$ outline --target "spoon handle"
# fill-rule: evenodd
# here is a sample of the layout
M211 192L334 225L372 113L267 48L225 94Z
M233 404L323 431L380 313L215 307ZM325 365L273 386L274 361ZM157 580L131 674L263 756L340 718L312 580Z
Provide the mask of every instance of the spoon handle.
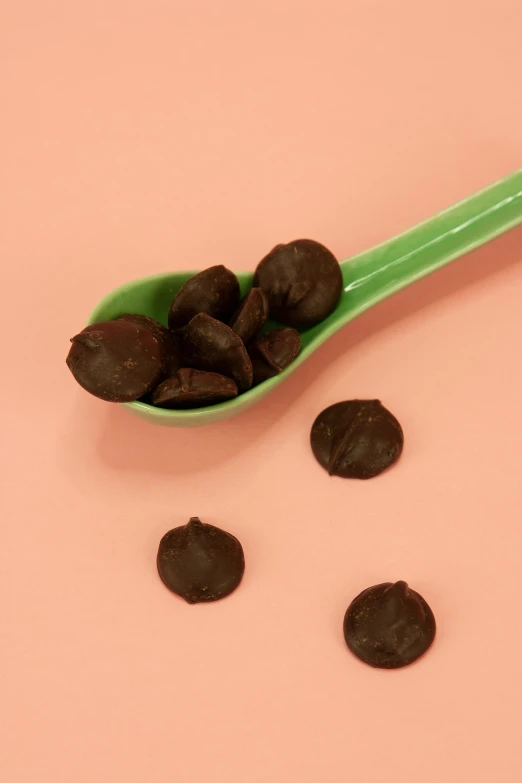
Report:
M340 310L342 324L384 299L462 255L482 245L522 223L522 169L519 170L388 241L341 263L344 283L344 293Z

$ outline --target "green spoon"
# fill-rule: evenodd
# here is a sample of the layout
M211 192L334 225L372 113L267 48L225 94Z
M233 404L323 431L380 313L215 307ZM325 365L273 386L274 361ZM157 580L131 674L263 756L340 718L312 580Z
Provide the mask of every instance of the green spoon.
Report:
M141 402L134 402L124 405L135 414L153 423L181 427L208 424L236 415L262 399L287 377L334 333L374 305L432 272L522 223L522 168L509 176L390 240L341 263L345 290L336 309L325 321L302 333L302 349L296 360L280 374L230 401L207 407L189 410L171 410L156 408ZM92 312L89 323L111 319L125 312L145 314L165 323L170 303L175 293L195 272L179 272L151 276L127 283L109 293ZM242 294L251 287L253 274L241 271L238 275Z

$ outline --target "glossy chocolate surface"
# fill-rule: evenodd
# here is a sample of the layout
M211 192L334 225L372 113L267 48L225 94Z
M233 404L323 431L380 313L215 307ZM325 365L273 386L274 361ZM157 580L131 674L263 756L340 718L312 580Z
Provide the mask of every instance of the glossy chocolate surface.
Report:
M256 385L278 374L294 360L300 351L301 339L298 331L290 327L283 327L265 333L255 340L249 347L249 353L253 368L253 384Z
M173 299L168 316L168 322L170 330L180 330L197 314L204 313L219 320L228 321L237 307L240 293L239 283L235 274L222 265L215 265L193 276L182 286Z
M404 439L402 429L396 418L377 400L351 400L332 405L320 413L313 424L311 432L311 447L316 459L329 474L347 478L368 479L378 475L395 463L402 452Z
M76 380L85 390L106 401L123 403L136 400L151 391L164 378L165 364L165 352L162 342L154 335L150 329L128 321L114 320L91 325L70 340L72 344L66 362Z
M244 298L229 324L246 346L257 335L265 323L269 315L269 310L268 299L264 291L260 288L252 288Z
M159 407L178 409L192 408L215 404L236 397L238 392L236 383L232 379L216 373L196 370L189 368L182 368L177 373L160 384L152 394L152 404Z
M401 581L394 583L385 583L373 586L360 593L351 603L346 612L343 625L345 640L349 648L359 659L373 667L388 669L400 668L413 662L426 652L434 640L436 629L436 624L433 612L422 596L409 588L406 582Z
M159 575L168 589L185 599L189 603L212 602L225 597L237 588L243 576L245 565L243 549L237 538L215 526L201 522L199 518L193 516L187 525L175 528L164 535L160 543L157 558L157 564Z
M340 265L333 254L324 246L312 240L300 239L287 244L277 245L257 266L254 279L254 286L263 288L268 298L271 317L286 325L301 329L307 329L322 321L334 310L340 299L343 284Z
M227 325L205 314L201 313L194 317L186 327L183 334L182 349L184 360L186 366L221 374L233 379L236 383L240 393L251 388L253 375L252 364L244 344L235 332Z

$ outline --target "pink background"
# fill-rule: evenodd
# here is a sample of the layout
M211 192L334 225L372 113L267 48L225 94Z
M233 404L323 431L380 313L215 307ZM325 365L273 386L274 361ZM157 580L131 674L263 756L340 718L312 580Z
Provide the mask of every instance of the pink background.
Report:
M149 273L224 263L235 269L250 269L273 244L305 235L320 240L342 258L369 247L522 165L521 0L445 0L435 3L353 0L245 2L132 0L3 0L0 25L7 40L1 72L3 301L2 468L0 778L7 783L317 783L405 783L517 783L522 777L520 730L522 720L521 359L522 233L513 232L377 308L336 336L274 394L238 419L195 431L158 429L85 394L72 380L64 364L69 339L101 296L124 280ZM395 673L375 671L352 658L342 639L342 614L353 596L371 583L404 578L430 602L439 623L436 644L419 664ZM327 404L355 396L379 397L403 423L407 447L397 468L367 484L329 479L311 457L307 439L313 418ZM239 535L248 557L244 584L230 599L211 606L187 606L163 588L154 569L160 535L196 514Z

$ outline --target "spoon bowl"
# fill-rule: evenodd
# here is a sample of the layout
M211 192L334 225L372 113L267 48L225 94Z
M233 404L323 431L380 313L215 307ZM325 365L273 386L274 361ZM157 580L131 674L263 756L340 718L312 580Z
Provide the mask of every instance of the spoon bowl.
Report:
M294 371L324 342L338 330L379 302L459 257L522 223L522 168L512 174L394 238L341 263L343 279L343 291L339 304L331 315L319 324L301 333L302 347L298 356L283 372L229 401L202 408L178 410L157 408L139 401L123 404L133 413L153 423L181 427L204 425L231 417L245 410L263 398ZM135 313L151 316L165 325L170 304L176 292L196 271L186 271L149 276L123 284L104 297L89 316L88 324L115 318L124 313ZM253 272L237 272L242 297L252 285ZM265 328L276 326L272 320Z

